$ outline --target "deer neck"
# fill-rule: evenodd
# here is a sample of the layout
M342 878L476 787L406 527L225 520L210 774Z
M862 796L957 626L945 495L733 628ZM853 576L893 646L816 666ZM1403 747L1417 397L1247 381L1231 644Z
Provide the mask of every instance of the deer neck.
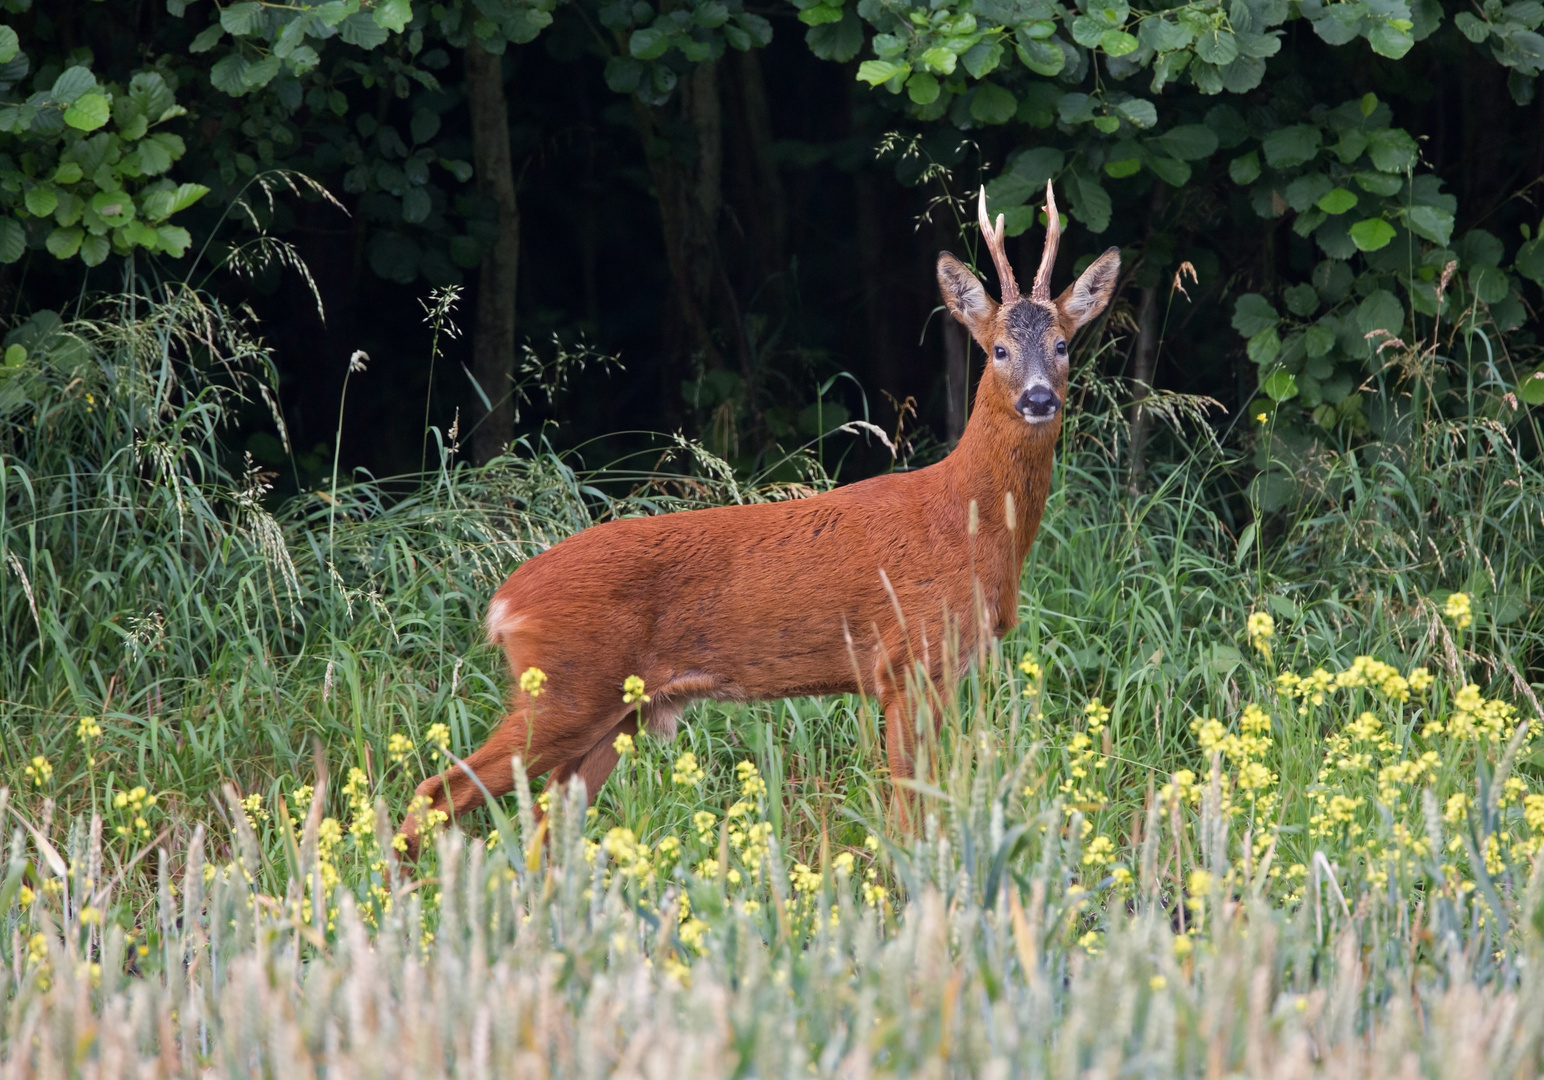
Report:
M1049 490L1053 453L1061 428L1060 418L1045 424L1032 426L1004 403L1008 397L995 385L994 372L989 364L978 389L976 402L958 446L944 461L950 468L952 484L966 502L975 501L979 519L978 535L981 546L999 548L1015 581L1035 537ZM1010 524L1008 517L1010 506L1014 517Z

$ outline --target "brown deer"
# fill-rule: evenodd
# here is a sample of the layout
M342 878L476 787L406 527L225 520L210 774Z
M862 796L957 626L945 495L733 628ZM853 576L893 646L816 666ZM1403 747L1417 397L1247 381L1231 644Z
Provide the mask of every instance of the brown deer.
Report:
M547 772L549 791L580 776L592 798L618 762L615 739L643 725L669 739L687 702L705 698L742 701L843 693L877 695L885 716L887 753L893 781L911 777L916 729L916 681L909 690L906 675L920 661L935 684L943 677L945 622L955 622L962 655L989 634L999 636L1016 624L1021 569L1042 518L1067 389L1069 341L1109 303L1120 269L1118 248L1106 250L1054 301L1048 291L1061 231L1053 194L1047 183L1045 248L1029 297L1021 297L1003 243L1003 216L992 227L981 192L979 222L998 275L1003 300L996 304L973 273L950 253L940 253L936 271L945 305L989 356L961 442L943 461L916 471L883 475L797 501L741 505L610 521L579 532L521 564L495 593L486 618L487 633L505 652L515 677L534 666L548 676L539 698L517 688L503 723L464 763L495 798L513 789L512 756L519 755L531 776ZM482 789L458 765L418 785L431 810L463 815L484 801ZM625 704L623 684L633 674L644 679L649 701ZM411 814L402 826L411 851L416 851L420 820Z

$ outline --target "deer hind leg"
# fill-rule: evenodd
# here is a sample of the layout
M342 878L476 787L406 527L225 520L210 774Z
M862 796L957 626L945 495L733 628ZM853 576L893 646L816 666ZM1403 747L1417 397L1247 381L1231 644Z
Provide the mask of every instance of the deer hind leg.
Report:
M593 804L601 788L621 758L614 744L620 735L636 736L639 729L637 715L630 712L584 753L551 771L544 790L552 793L554 798L559 798L572 778L577 777L585 784L586 805Z
M530 697L522 694L519 705L508 713L490 738L461 764L429 777L419 784L414 795L428 799L427 811L445 813L455 820L484 804L487 795L497 799L512 791L515 783L511 758L521 756L527 776L536 776L584 756L599 724L608 724L608 718L597 716L593 703L566 699L549 691L533 705ZM399 832L407 838L409 857L416 856L423 814L408 814Z

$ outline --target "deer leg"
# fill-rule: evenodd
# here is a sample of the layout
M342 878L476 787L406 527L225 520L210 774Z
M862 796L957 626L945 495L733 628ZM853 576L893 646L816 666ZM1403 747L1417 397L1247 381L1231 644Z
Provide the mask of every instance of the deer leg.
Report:
M880 705L885 717L885 742L893 788L893 798L900 830L905 834L911 831L911 820L917 807L917 794L905 786L904 782L913 779L916 738L916 720L914 706L904 687L889 677L882 677L879 682Z
M560 798L570 780L576 776L585 783L586 805L593 804L601 788L619 761L619 756L614 744L620 734L636 736L639 729L637 713L629 713L580 757L573 759L553 770L544 789L553 793L554 798Z
M587 733L595 730L585 709L565 709L561 701L548 708L544 696L539 716L533 716L530 705L524 703L508 714L490 738L460 764L428 778L418 785L414 795L428 799L427 812L437 811L458 819L486 802L483 788L494 800L512 791L515 783L511 758L521 756L527 776L534 776L581 757L586 752ZM424 814L410 813L405 819L399 832L407 838L407 856L416 857ZM565 722L565 716L579 716L580 723Z

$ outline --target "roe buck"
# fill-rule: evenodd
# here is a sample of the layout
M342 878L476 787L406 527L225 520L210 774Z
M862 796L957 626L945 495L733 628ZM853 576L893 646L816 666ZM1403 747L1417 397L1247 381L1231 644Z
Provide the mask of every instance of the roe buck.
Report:
M643 724L669 738L685 705L695 698L746 700L857 692L879 697L892 779L911 776L916 717L905 675L920 660L936 685L944 672L945 623L957 621L964 650L1015 625L1022 566L1042 517L1067 389L1069 339L1106 307L1116 284L1120 252L1112 246L1054 301L1048 291L1061 231L1051 186L1047 183L1045 247L1030 296L1021 298L1003 243L1003 217L992 228L981 193L979 219L1000 283L1002 303L994 302L974 274L950 253L940 253L936 273L946 306L989 356L962 440L943 461L916 471L878 476L797 501L751 504L611 521L583 530L521 564L495 593L485 621L489 638L503 648L515 677L535 666L549 677L540 699L517 689L500 728L465 763L495 798L513 789L512 756L519 755L532 776L549 771L549 791L579 775L592 799L619 760L613 741ZM484 801L479 786L458 765L418 785L431 810L464 814ZM642 677L652 698L640 708L623 701L623 683L632 674ZM411 813L402 828L414 852L422 819ZM960 618L980 606L980 620Z

